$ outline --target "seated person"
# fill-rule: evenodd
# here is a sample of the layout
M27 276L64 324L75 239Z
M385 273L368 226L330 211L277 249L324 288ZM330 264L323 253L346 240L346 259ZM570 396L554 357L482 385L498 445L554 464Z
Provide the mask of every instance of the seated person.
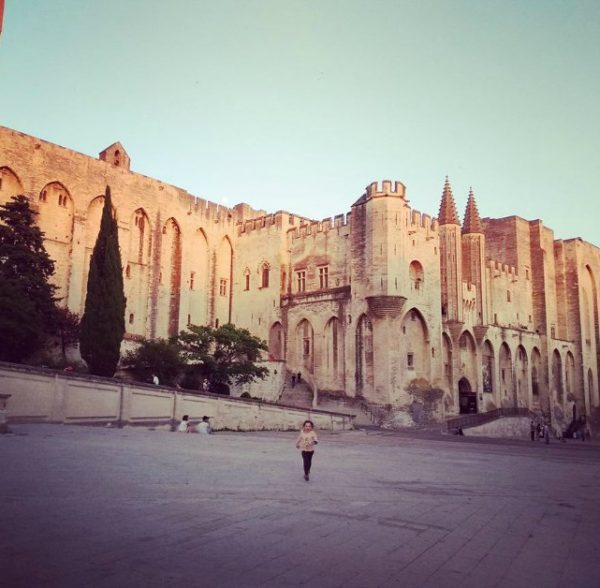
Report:
M210 424L209 419L207 416L203 416L202 420L197 426L197 432L201 434L207 435L212 433L212 428Z

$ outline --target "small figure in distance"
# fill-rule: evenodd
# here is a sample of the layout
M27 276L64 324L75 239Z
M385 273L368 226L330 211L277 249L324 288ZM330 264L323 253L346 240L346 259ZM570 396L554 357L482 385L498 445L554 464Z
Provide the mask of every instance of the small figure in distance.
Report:
M203 416L201 421L197 426L197 432L204 435L208 435L212 433L212 428L210 424L209 419L207 416Z
M544 426L543 430L544 438L546 444L549 444L550 440L550 427L548 423L545 423Z
M189 415L185 414L187 415L183 415L182 420L178 427L178 432L190 433L191 431L191 425L189 421Z
M531 441L534 441L535 439L536 429L536 425L533 419L531 419L530 424L530 433Z
M152 377L152 382L153 384L158 386L159 384L159 379L157 375L155 374L153 374Z
M296 443L296 448L300 449L303 461L304 475L305 481L309 481L309 478L315 446L318 442L318 438L314 430L314 425L312 421L306 420L303 425Z
M298 372L297 375L297 383L300 384L302 379L301 372Z
M292 374L291 379L291 387L294 388L296 383L296 375L294 374Z

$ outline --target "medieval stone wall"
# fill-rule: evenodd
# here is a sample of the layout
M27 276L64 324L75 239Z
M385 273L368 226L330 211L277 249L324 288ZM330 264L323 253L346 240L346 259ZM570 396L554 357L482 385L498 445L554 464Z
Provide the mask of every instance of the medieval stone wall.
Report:
M557 240L540 220L528 221L518 217L479 220L472 191L464 223L459 222L448 180L444 188L438 221L411 208L402 182L371 183L347 213L319 222L282 212L268 215L243 203L229 209L196 197L177 187L131 172L129 155L119 143L109 146L95 159L8 129L0 128L0 203L21 192L33 202L49 253L56 262L55 280L63 304L79 314L83 311L89 261L98 231L105 187L110 184L118 225L127 300L127 339L166 337L191 324L223 324L230 321L268 341L271 360L285 361L286 370L301 374L313 390L362 398L373 404L411 410L410 414L439 415L507 406L528 406L560 421L566 419L568 402L575 401L579 411L588 413L600 404L598 385L600 341L599 295L600 249L579 239Z

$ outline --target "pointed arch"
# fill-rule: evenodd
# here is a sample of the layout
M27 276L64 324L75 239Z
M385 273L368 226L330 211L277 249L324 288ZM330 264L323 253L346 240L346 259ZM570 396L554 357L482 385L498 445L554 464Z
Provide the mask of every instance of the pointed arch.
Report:
M0 206L10 201L12 197L25 194L23 185L17 174L12 169L7 166L0 166Z
M516 388L517 400L518 406L524 407L529 405L529 365L527 353L525 349L521 344L516 349L515 364Z
M358 318L355 336L356 367L355 378L357 393L362 395L368 388L372 389L374 384L374 370L373 329L372 322L366 314L363 314Z
M575 359L573 353L569 350L566 355L565 364L565 376L566 398L567 400L576 402L577 408L577 414L586 414L585 389L584 385L578 385L577 378L577 371L575 365Z
M482 388L484 393L493 393L495 388L495 359L493 346L489 340L486 340L483 345L482 350Z
M269 287L271 266L266 260L263 260L259 266L258 270L260 278L261 289L265 289Z
M215 270L215 293L214 297L215 303L215 319L224 324L230 321L231 284L233 263L233 247L231 241L227 235L221 239L216 255Z
M532 400L534 404L538 404L545 407L547 402L547 394L545 394L545 387L543 386L542 369L542 359L541 354L538 348L534 347L531 352L531 388Z
M150 294L150 268L152 237L151 223L147 214L143 208L138 208L131 214L129 226L129 241L128 254L124 269L125 274L124 285L127 303L126 315L128 319L126 323L127 332L131 334L146 336Z
M74 216L74 204L71 195L66 187L58 181L54 181L45 185L39 193L37 223L40 229L44 234L44 245L49 255L55 262L55 272L51 281L57 286L59 298L67 299L68 291L70 272Z
M442 353L443 369L444 381L449 391L453 389L452 367L453 365L453 352L451 339L445 331L442 335Z
M459 379L458 384L459 410L460 414L478 413L477 394L474 390L471 383L467 377L464 376Z
M413 307L406 312L403 317L400 324L399 351L400 365L404 367L402 371L403 379L402 385L407 385L409 381L416 378L430 380L430 364L429 331L427 324L422 314L418 309Z
M176 336L179 331L179 321L181 277L182 240L180 226L175 217L170 217L162 226L160 241L160 267L158 291L159 302L157 316L157 323L158 335L162 337Z
M409 275L411 283L411 288L414 290L421 290L423 285L424 279L424 272L422 264L417 260L413 260L409 266Z
M478 366L476 344L475 340L472 334L469 330L466 330L461 333L458 342L460 363L459 368L459 373L460 377L467 378L471 385L475 390L477 389L478 371Z
M130 233L128 262L142 265L148 265L151 258L151 250L152 240L151 242L152 228L148 215L144 208L138 208L132 214L130 221Z
M308 319L304 318L298 324L296 328L296 349L297 357L301 360L297 363L302 366L302 368L312 374L314 370L314 331L312 325Z
M553 400L559 404L563 404L564 400L563 387L562 359L558 350L556 348L552 354L552 390Z
M516 406L516 399L514 385L512 358L512 354L510 349L506 342L503 342L500 347L499 352L499 365L500 387L500 397L501 403L505 406Z
M341 323L337 317L333 316L328 321L325 326L324 332L325 354L324 368L325 376L329 388L335 388L340 370L340 359Z
M89 273L89 267L92 253L96 243L99 231L104 203L104 196L100 195L91 200L86 211L85 232L85 243L83 271L82 290L80 313L83 313L87 294L87 280Z
M187 257L189 261L189 274L186 278L186 283L188 290L188 303L187 314L189 323L199 325L204 325L210 322L209 312L210 284L209 277L210 255L209 242L206 233L203 228L199 228L186 240L187 252Z
M596 378L600 372L600 325L598 293L597 282L593 270L587 263L582 277L581 296L581 319L583 373L587 369L591 369ZM597 387L592 390L589 386L585 392L585 405L590 407L600 405L600 398Z
M281 322L277 321L271 326L269 333L269 342L268 344L270 357L275 360L285 360L285 331Z

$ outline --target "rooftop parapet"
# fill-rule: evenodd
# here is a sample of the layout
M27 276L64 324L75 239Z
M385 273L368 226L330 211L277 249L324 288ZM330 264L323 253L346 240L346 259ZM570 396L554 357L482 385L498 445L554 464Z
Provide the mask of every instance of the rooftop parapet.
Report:
M301 218L284 211L277 211L276 213L268 214L254 218L238 220L237 224L238 230L238 235L247 234L256 231L265 230L277 230L275 231L287 230L291 227L296 226L298 222L306 224L307 219ZM308 221L314 223L317 221Z
M297 226L288 229L288 234L292 239L296 239L318 234L319 233L327 233L331 231L336 231L340 228L349 226L350 223L351 213L347 213L346 215L342 214L338 215L332 218L323 219L322 221L306 221L306 219Z
M406 198L406 189L403 183L397 181L393 182L390 180L382 180L381 185L377 182L373 182L366 187L365 191L362 195L353 205L354 207L374 198L385 197L395 197L400 198L408 202Z
M437 220L433 218L429 215L416 210L411 210L411 226L413 229L420 228L424 229L428 232L436 232L438 228Z
M397 181L393 183L391 180L382 180L380 189L378 182L373 182L367 186L365 194L367 199L385 196L393 196L405 198L406 187L401 182Z
M500 262L500 261L488 259L486 265L492 270L492 274L495 278L503 274L515 281L518 279L518 272L516 268L507 264Z

